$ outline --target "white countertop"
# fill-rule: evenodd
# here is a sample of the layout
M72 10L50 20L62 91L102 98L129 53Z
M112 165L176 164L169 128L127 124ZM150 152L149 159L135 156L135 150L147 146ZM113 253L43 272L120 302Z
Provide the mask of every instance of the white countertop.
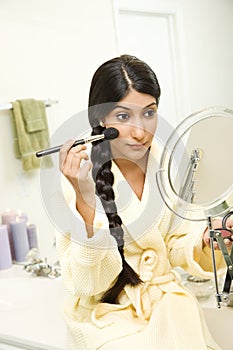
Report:
M45 277L38 277L27 272L19 265L14 265L9 269L0 271L0 343L12 344L19 347L34 349L59 350L66 350L66 327L63 318L63 309L65 292L60 278L52 279Z
M63 318L63 308L65 297L65 291L61 279L51 279L47 277L39 277L26 272L21 265L13 265L9 270L0 270L0 350L7 350L25 349L42 350L66 350L66 327ZM214 294L211 298L201 303L210 331L217 342L222 348L222 350L233 350L233 342L230 336L232 332L233 308L224 306L218 309L216 305Z
M214 295L207 300L200 303L204 312L205 318L210 331L213 337L219 346L221 346L222 350L232 350L233 348L232 330L233 314L233 307L228 307L222 304L220 308L217 307L217 302Z

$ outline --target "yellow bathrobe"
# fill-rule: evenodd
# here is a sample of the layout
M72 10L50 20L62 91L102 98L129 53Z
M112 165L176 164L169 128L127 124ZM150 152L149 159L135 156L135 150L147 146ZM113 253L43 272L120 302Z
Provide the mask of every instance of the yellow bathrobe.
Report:
M97 200L98 207L95 219L95 235L91 238L86 238L84 223L78 223L73 232L57 235L57 249L61 266L64 283L69 295L65 308L65 317L68 333L68 348L78 350L184 350L204 350L209 349L220 350L219 346L213 340L206 326L203 314L197 301L190 293L181 286L179 276L174 272L173 267L180 266L185 269L188 273L206 278L212 277L211 251L208 247L202 248L202 234L206 226L205 222L182 222L173 223L173 227L168 231L170 225L171 213L164 207L156 186L155 174L158 167L158 151L157 146L153 145L150 152L144 189L141 200L139 200L125 179L117 166L113 164L112 170L115 176L114 190L119 214L123 222L125 245L125 257L128 262L140 276L144 283L136 287L126 286L119 296L119 304L108 304L99 302L102 295L115 281L122 268L122 263L115 239L109 234L107 218L101 205ZM218 269L224 268L224 263L220 252L216 252Z

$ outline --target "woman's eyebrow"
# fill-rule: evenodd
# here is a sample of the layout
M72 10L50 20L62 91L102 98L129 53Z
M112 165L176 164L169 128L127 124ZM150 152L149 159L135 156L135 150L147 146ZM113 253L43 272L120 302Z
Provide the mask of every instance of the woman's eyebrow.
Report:
M113 108L113 110L117 108L126 109L127 110L131 110L131 108L121 105L115 105ZM143 109L145 109L153 105L157 106L156 102L153 102L148 105L142 108Z
M156 102L153 102L143 108L144 109L145 109L154 105L157 106Z
M113 108L113 110L117 108L126 109L126 110L130 110L131 109L125 106L119 105L115 105Z

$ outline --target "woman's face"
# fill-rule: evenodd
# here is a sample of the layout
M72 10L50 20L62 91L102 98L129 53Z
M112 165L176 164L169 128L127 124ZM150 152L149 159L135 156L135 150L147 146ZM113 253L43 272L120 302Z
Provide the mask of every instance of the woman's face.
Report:
M153 96L135 91L136 90L131 89L125 98L119 101L109 115L104 120L106 128L111 127L118 129L119 135L117 139L110 141L112 155L113 159L127 159L132 161L136 161L142 159L146 155L147 151L151 144L157 127L157 106L155 98Z

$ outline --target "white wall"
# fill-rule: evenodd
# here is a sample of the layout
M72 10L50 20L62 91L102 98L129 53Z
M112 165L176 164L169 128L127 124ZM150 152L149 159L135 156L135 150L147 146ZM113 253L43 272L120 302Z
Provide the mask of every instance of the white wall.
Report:
M92 75L96 68L104 61L118 54L118 50L114 20L112 1L108 0L91 1L63 0L1 0L0 6L1 59L0 72L1 79L0 92L0 105L5 104L15 99L32 97L43 99L50 97L59 100L58 104L48 109L48 118L51 136L63 122L76 113L86 108L89 86ZM186 73L190 112L212 105L223 105L233 109L233 71L232 67L233 57L232 39L233 29L232 19L233 11L233 0L196 0L158 1L153 2L170 4L179 6L183 12L184 42L187 69ZM52 247L54 232L41 202L39 178L39 171L26 174L21 169L21 163L14 158L9 111L0 111L0 147L1 151L0 162L0 213L7 208L17 208L29 213L29 220L37 225L40 238L40 246L43 256L55 251ZM146 54L150 56L150 47ZM156 46L151 36L152 45Z
M58 104L47 109L49 126L51 135L65 120L87 107L88 90L92 74L101 63L111 57L116 55L116 47L112 8L111 2L107 0L95 1L57 0L9 0L0 2L1 63L0 68L1 83L0 88L0 105L4 104L16 99L31 97L41 99L51 98L60 100ZM0 147L1 151L0 164L0 214L7 208L20 209L28 213L30 222L35 223L38 229L40 238L40 247L43 255L48 255L53 249L54 230L46 214L41 201L40 190L40 172L23 173L20 161L14 158L10 117L10 113L6 111L0 111Z
M233 31L233 0L194 0L190 1L182 0L180 2L182 6L184 15L185 44L187 57L187 69L189 85L190 101L191 112L210 106L219 105L233 108L233 49L232 45Z

